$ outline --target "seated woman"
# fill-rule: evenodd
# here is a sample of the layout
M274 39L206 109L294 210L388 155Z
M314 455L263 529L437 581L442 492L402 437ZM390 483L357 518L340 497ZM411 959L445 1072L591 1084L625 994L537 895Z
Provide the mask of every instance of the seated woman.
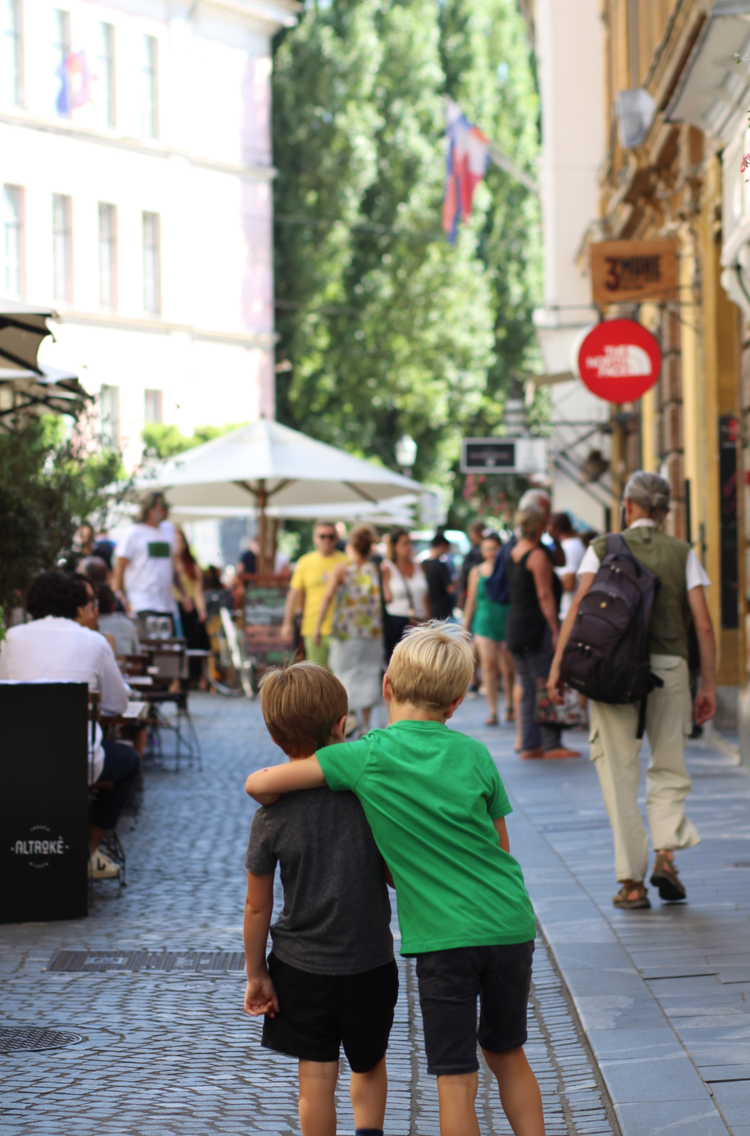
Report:
M99 631L113 637L115 656L135 655L140 653L140 645L135 624L124 612L116 610L116 598L109 584L95 584L95 591L98 602L98 627Z
M26 604L33 621L10 629L0 649L0 680L64 682L86 682L90 690L99 692L101 711L106 714L121 714L127 706L129 691L121 675L111 648L102 635L84 625L93 606L85 580L75 574L50 571L36 575L28 591ZM103 741L99 725L89 752L89 782L111 783L113 789L97 793L90 817L89 844L90 848L89 875L93 878L115 878L121 869L98 849L104 832L113 829L132 791L140 766L140 760L133 747L117 741Z

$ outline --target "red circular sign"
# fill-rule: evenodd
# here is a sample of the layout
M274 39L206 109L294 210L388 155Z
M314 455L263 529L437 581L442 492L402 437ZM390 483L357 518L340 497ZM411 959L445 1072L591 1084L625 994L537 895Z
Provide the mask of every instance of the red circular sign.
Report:
M637 400L657 382L661 366L661 350L655 337L639 323L629 319L615 319L598 323L586 336L578 352L578 366L581 379L591 392L605 400L615 403L623 403Z

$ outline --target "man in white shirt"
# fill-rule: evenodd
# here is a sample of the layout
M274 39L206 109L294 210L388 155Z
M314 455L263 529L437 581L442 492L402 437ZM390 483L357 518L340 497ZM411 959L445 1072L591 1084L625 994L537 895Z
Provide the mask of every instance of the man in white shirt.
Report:
M137 522L128 529L116 547L113 580L113 590L127 605L130 614L150 612L171 615L174 621L177 611L174 595L174 552L175 536L174 527L167 519L168 508L163 494L157 491L150 493L144 498Z
M563 589L559 613L560 623L564 620L570 607L577 584L576 574L586 550L584 543L576 534L567 513L561 512L551 515L549 523L549 534L562 549L565 556L565 564L554 569L561 583Z
M0 650L0 681L31 682L84 682L100 695L100 708L103 713L121 714L128 705L129 690L122 677L111 648L105 637L76 621L85 618L92 603L85 580L78 575L56 572L41 572L32 582L27 595L27 609L34 621L10 628ZM112 878L119 875L119 868L98 849L105 831L113 829L130 795L140 767L140 760L134 748L119 742L102 740L101 728L97 725L89 756L89 783L111 783L114 788L97 793L90 817L90 875L94 878Z

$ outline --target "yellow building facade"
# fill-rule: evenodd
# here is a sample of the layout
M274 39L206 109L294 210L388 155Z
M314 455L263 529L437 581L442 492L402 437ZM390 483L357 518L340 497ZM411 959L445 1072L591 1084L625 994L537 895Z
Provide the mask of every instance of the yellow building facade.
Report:
M606 308L605 316L629 315L646 325L660 342L664 360L659 381L639 402L612 408L612 528L618 525L617 500L629 472L639 467L662 473L670 481L674 503L669 531L692 544L712 579L708 600L719 644L720 723L731 728L739 715L740 735L745 733L743 712L750 675L746 654L746 549L750 544L750 451L743 439L750 438L750 273L750 189L741 168L743 152L750 150L747 109L750 105L750 4L735 0L602 0L601 15L604 24L606 157L600 172L601 214L588 228L579 259L584 268L594 241L669 238L677 242L679 283L673 299ZM750 757L750 728L743 750Z

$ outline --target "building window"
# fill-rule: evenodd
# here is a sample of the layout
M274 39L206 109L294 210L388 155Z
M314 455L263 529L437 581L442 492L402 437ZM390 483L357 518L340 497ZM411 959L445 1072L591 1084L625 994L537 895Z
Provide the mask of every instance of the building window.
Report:
M21 106L23 101L21 0L0 0L0 102L12 106Z
M143 306L145 311L154 314L159 314L161 310L160 281L160 219L157 213L143 212Z
M157 41L154 36L143 35L141 41L141 50L142 54L140 79L141 83L141 132L144 137L151 138L158 138L158 108Z
M0 290L7 295L19 297L23 294L22 263L22 191L19 187L4 185L2 196L2 223L3 227L2 264L2 277L0 281Z
M53 256L53 294L55 299L70 301L72 297L71 274L72 261L71 218L71 200L68 196L53 194L52 234L53 238L52 252Z
M115 39L114 28L111 24L104 22L99 22L97 26L98 40L97 67L97 75L99 82L99 108L102 120L104 124L111 127L115 127L115 56L114 45Z
M99 282L99 302L102 307L113 309L117 306L117 212L113 204L99 203L98 210Z
M67 68L67 61L71 51L70 24L70 16L68 12L60 9L53 9L52 13L53 21L53 40L52 44L53 64L52 70L53 80L53 102L56 113L63 117L69 117L71 110L70 83Z
M160 390L150 390L148 389L144 391L145 406L144 404L144 417L146 422L161 423L163 420L163 392Z
M119 449L120 441L120 422L119 387L113 386L102 386L100 394L101 428L101 434L103 443L111 448Z

